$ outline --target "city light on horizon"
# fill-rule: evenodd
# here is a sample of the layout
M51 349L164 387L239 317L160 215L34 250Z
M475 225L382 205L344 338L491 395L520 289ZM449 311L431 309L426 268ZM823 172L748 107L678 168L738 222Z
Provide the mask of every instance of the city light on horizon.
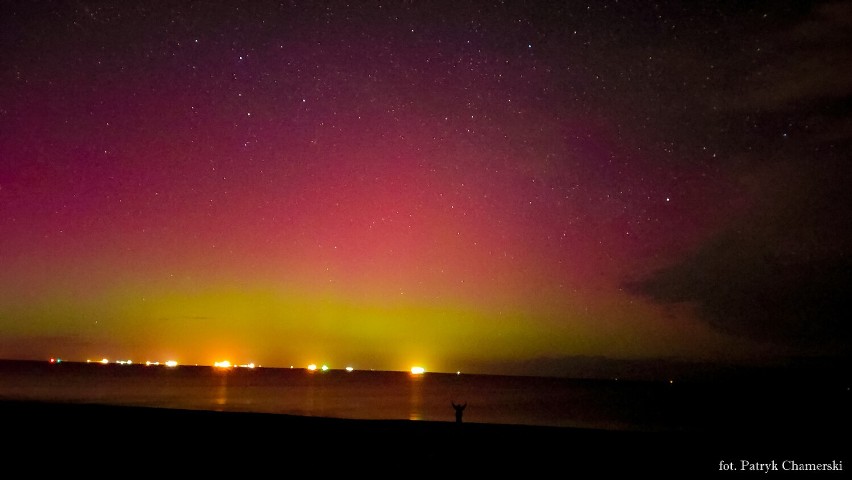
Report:
M235 364L227 360L215 361L209 364L188 363L184 364L174 360L158 361L147 360L140 365L147 366L155 366L176 367L184 365L195 366L207 366L215 368L229 369L233 368L250 369L261 368L261 366L253 362L242 364ZM418 375L425 372L425 367L415 366L404 369L386 369L366 368L370 371L406 372ZM111 363L118 365L134 365L135 363L131 360L121 360L111 361L106 358L95 361L88 359L84 363L110 364ZM333 370L328 364L319 365L311 363L304 368L309 371L315 371L328 372ZM48 359L48 363L58 363L67 362L74 363L74 360L61 359L54 357ZM278 366L268 366L268 368L277 369L294 369L294 365L285 364ZM341 369L347 372L352 372L356 369L352 366L347 366ZM433 373L449 373L460 374L460 371L448 371L444 372L436 371Z

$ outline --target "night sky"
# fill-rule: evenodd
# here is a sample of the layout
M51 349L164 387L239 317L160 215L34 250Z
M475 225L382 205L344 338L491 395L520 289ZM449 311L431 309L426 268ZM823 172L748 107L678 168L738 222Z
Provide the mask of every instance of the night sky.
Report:
M123 359L208 364L221 360L275 366L318 364L397 370L420 364L430 371L550 373L520 367L589 357L630 360L659 358L746 364L812 356L844 357L849 345L852 219L848 198L852 137L852 2L783 1L661 2L614 1L600 2L230 2L2 2L0 29L0 359Z

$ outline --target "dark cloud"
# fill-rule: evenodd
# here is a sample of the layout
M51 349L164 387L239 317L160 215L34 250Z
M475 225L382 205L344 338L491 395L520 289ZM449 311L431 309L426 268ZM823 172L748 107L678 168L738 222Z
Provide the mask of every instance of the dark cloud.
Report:
M626 284L628 290L663 304L692 304L700 318L713 327L728 334L785 345L799 351L844 353L848 347L850 306L852 226L847 190L851 178L847 147L852 136L852 77L848 68L851 58L852 1L817 3L800 17L784 24L771 35L762 35L747 43L751 62L732 62L743 72L737 92L727 94L725 119L742 124L744 128L726 130L733 146L729 173L737 179L745 200L740 211L731 212L730 222L699 245L686 257L674 259L665 267ZM773 20L770 10L765 21Z
M741 102L730 105L742 108L758 108L772 110L780 110L799 107L805 100L848 98L852 84L852 72L846 67L852 59L852 49L847 48L852 40L852 2L844 1L816 5L800 18L793 18L776 31L764 32L744 43L749 47L742 46L740 55L750 60L739 64L746 72L743 76L744 83L737 86L737 91L742 95ZM778 13L769 11L763 21L770 22Z
M749 41L747 61L737 62L741 82L735 83L726 107L737 112L750 112L757 121L767 121L766 115L778 115L790 126L797 126L814 141L833 142L852 139L852 128L848 115L852 101L852 69L848 68L852 61L852 1L837 1L814 5L803 17L771 33L765 33Z
M851 312L852 262L849 255L852 218L846 205L846 187L850 176L842 160L826 160L819 168L805 174L800 164L775 164L750 179L755 193L761 195L746 215L706 241L690 255L627 285L631 292L646 296L662 304L692 304L700 318L716 329L734 335L773 342L811 352L840 352L847 348L850 332L848 319Z
M829 350L836 350L849 340L848 316L852 311L848 297L852 268L848 258L841 258L834 261L809 262L800 258L777 256L767 253L749 256L750 242L731 234L706 246L694 256L677 265L660 271L641 281L630 284L634 291L648 296L662 303L688 302L695 305L701 318L720 330L733 334L809 348L824 347Z

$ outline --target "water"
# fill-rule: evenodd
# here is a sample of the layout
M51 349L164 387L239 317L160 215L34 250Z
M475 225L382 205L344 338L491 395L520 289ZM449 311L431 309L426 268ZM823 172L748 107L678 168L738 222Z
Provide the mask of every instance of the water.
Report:
M849 397L847 388L809 389L806 395L783 384L760 386L600 380L582 380L559 378L428 373L421 375L399 372L333 370L324 372L301 369L257 368L220 369L211 367L180 366L172 368L160 366L37 362L0 362L0 399L40 400L224 411L244 411L358 419L398 419L420 421L454 421L456 415L451 403L467 403L463 421L468 422L650 431L694 430L735 426L747 421L752 428L777 423L776 415L783 415L786 424L820 422L830 419L849 421L843 406Z

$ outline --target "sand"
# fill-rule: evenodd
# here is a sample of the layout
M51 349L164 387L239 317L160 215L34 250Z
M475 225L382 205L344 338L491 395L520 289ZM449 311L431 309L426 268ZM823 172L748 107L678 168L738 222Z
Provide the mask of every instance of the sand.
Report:
M20 467L21 473L6 478L42 478L46 475L79 473L103 477L274 478L324 478L342 475L359 478L402 478L440 475L452 478L494 476L501 478L605 478L652 474L657 477L694 478L755 473L746 471L720 472L720 462L733 461L738 469L745 458L751 462L792 459L813 462L844 461L848 456L840 432L830 426L817 426L809 430L784 431L783 425L773 431L691 432L666 433L606 431L550 427L400 420L352 420L270 414L178 410L153 408L4 401L0 403L0 419L3 429L3 456L7 468Z

